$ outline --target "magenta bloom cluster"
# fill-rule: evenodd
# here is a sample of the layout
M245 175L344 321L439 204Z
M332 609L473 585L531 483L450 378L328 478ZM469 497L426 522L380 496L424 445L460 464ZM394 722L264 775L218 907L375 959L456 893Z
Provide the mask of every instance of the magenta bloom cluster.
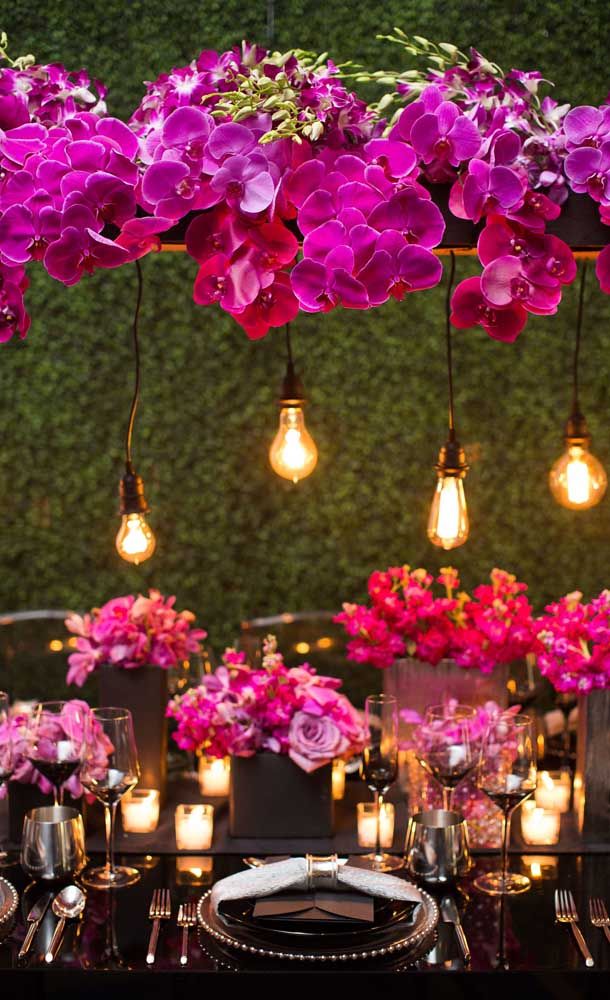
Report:
M586 694L593 690L610 688L610 591L604 590L594 599L588 603L583 602L581 592L574 592L547 606L544 615L536 621L538 646L537 662L542 674L547 677L558 691Z
M186 233L186 248L198 265L193 294L198 304L219 303L254 340L295 318L299 312L325 312L338 306L365 310L438 284L443 271L434 251L444 236L444 220L430 193L435 184L451 184L449 208L458 217L485 224L477 246L483 273L459 284L452 298L452 321L456 327L482 326L496 340L514 341L530 315L550 315L557 311L564 285L573 281L577 267L569 247L545 229L559 214L569 191L589 197L598 205L602 221L610 224L610 105L573 107L537 97L541 74L512 70L505 75L473 49L468 62L433 72L415 94L408 84L398 86L407 106L390 123L346 88L336 65L299 53L277 54L246 42L222 54L206 49L196 59L146 85L145 95L127 124L107 115L103 88L57 64L42 66L18 60L0 68L0 343L26 334L30 322L22 300L27 286L26 265L38 260L55 279L69 286L99 268L115 268L160 248L160 235L194 212ZM606 247L596 263L601 289L610 293L610 247Z
M349 637L348 657L356 662L369 664L382 669L390 667L397 658L410 657L435 665L444 659L451 659L461 667L491 673L496 665L514 661L531 652L533 643L533 625L532 608L525 594L527 587L506 571L495 569L490 573L490 581L475 588L472 597L460 591L457 571L446 567L436 579L424 569L413 569L406 565L372 573L368 583L369 605L344 603L343 611L334 619L343 625ZM434 588L435 583L442 588L439 594Z
M362 750L366 742L366 731L360 714L338 689L342 682L338 679L319 675L306 663L289 669L277 649L275 637L269 635L264 643L261 668L253 668L248 665L244 653L231 649L225 651L222 665L205 677L200 686L175 697L169 704L167 714L178 722L174 737L180 748L217 758L236 756L249 757L261 752L287 754L303 770L310 772L337 758L347 758Z
M28 713L20 712L10 716L8 720L0 724L0 758L9 741L12 746L13 768L11 780L24 784L35 784L44 794L50 794L54 787L37 769L27 757L27 739ZM68 736L77 741L85 739L85 731L91 711L87 703L77 698L66 702L61 713L56 716L44 715L44 726L38 732L38 753L44 757L45 740L54 747L58 741ZM88 760L104 766L113 747L101 726L95 719L91 719L87 737L94 742L88 742L87 748ZM80 782L79 769L65 783L63 787L74 798L80 798L84 791ZM0 787L0 799L6 794L6 784Z
M151 589L147 597L130 595L114 598L83 616L72 614L65 621L66 628L76 636L76 651L70 655L67 682L82 686L92 672L105 664L127 669L134 669L144 665L151 665L168 669L201 652L200 642L207 636L205 630L193 627L195 616L189 610L175 611L175 597L164 597L159 591Z

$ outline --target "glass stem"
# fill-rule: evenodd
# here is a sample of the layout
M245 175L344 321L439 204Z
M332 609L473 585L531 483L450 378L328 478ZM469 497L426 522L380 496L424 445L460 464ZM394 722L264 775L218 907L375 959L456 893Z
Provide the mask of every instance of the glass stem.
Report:
M451 810L452 794L452 789L442 786L442 792L443 810Z
M378 791L375 791L376 821L376 834L375 857L376 861L382 861L381 836L381 811L383 802L383 798Z
M117 801L110 805L104 804L105 816L106 848L106 863L105 868L107 875L113 876L115 872L114 859L114 846L115 824Z
M508 871L508 847L510 831L510 812L503 811L502 816L502 839L501 860L502 882L502 888L505 889Z
M60 791L59 786L53 784L54 806L56 807L60 805Z

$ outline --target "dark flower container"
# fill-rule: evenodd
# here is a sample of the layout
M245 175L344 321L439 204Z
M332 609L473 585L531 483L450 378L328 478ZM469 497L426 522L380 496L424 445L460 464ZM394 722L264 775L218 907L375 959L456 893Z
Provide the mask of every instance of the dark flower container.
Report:
M307 774L287 756L270 753L260 753L248 758L231 757L230 820L230 833L232 837L273 838L320 838L333 836L332 763Z
M162 804L165 798L167 779L167 721L165 716L168 700L168 672L160 667L148 665L132 669L126 669L104 664L99 671L100 706L127 708L132 713L135 737L141 771L140 787L159 789Z

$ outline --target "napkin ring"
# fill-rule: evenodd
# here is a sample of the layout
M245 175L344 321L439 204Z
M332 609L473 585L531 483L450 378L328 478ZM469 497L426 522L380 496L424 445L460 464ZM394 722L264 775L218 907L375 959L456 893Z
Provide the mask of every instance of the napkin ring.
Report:
M336 889L338 882L339 863L337 854L333 854L325 856L319 856L308 854L306 856L307 868L307 887L309 891L315 891L316 888L325 888Z

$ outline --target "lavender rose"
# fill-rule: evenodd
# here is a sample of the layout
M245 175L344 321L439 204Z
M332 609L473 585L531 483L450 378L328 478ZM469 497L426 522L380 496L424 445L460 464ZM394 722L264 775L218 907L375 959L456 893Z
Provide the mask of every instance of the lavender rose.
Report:
M296 764L307 772L311 772L329 762L335 757L340 756L348 749L349 743L336 724L329 717L317 716L299 710L292 718L288 733L289 755Z

